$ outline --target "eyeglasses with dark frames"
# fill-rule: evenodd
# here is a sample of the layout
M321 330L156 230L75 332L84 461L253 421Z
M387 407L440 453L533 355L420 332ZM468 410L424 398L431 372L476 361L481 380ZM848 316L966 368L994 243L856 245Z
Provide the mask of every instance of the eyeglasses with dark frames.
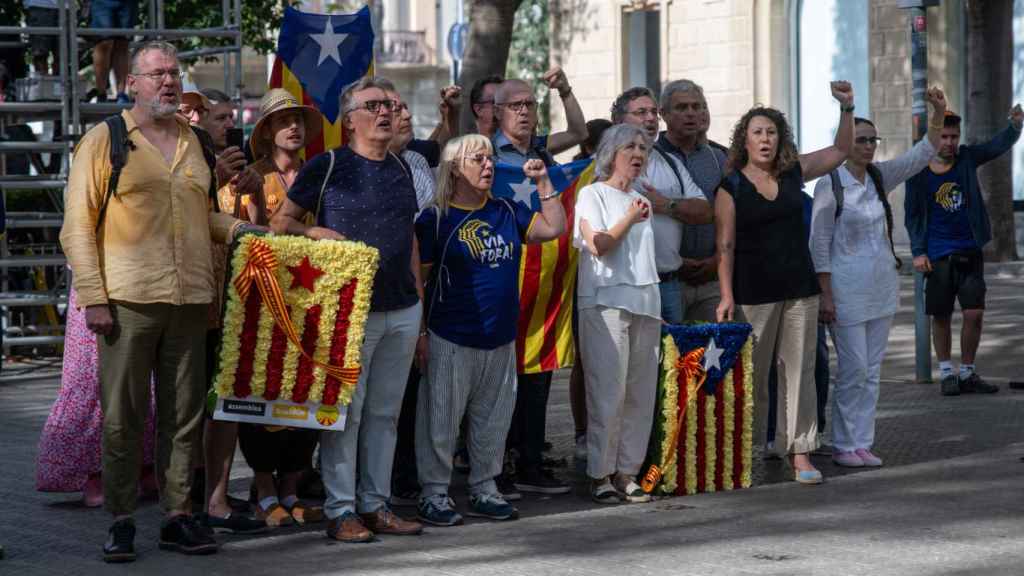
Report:
M538 102L531 100L520 100L520 101L497 103L497 105L507 108L515 112L520 112L525 108L528 112L532 112L536 110L538 105Z

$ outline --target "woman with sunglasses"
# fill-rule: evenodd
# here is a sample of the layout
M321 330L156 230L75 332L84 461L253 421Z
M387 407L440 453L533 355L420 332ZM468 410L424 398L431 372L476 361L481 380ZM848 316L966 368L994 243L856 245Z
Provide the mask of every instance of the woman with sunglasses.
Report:
M415 224L427 292L424 324L427 328L417 347L417 362L427 376L418 393L416 444L418 476L422 488L418 511L420 521L446 527L463 523L448 493L456 441L464 414L468 416L467 442L472 465L469 479L470 515L498 520L516 519L519 512L501 496L493 479L501 472L504 447L515 403L516 387L516 358L515 343L519 312L518 279L522 245L555 239L565 231L565 212L540 160L528 160L522 169L536 184L542 210L536 213L520 202L490 196L496 168L491 143L485 136L473 134L450 141L442 151L435 205L423 211Z
M898 269L901 261L895 255L892 239L893 217L887 194L926 167L938 148L946 104L942 90L931 88L926 95L933 108L927 137L903 154L889 161L873 163L879 140L874 123L864 118L855 118L855 137L852 152L844 164L820 179L815 186L811 230L811 253L821 289L819 321L829 324L838 359L838 373L832 398L832 459L838 465L848 467L881 466L883 461L871 452L874 438L875 411L879 392L880 371L899 298Z

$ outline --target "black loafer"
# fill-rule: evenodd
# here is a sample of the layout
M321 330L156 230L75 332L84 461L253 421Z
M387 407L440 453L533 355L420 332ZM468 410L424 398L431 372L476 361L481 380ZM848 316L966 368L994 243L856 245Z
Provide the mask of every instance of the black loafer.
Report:
M199 518L200 523L214 533L251 534L258 534L267 532L269 529L265 522L239 513L233 512L224 517L208 514L202 514Z
M137 559L134 549L134 539L136 530L133 519L127 518L115 522L110 528L108 532L108 538L103 547L103 560L108 563L119 563L132 562Z
M179 515L165 521L160 531L159 548L183 553L189 555L202 555L215 553L218 549L218 544L204 527L199 524L195 519L189 516Z

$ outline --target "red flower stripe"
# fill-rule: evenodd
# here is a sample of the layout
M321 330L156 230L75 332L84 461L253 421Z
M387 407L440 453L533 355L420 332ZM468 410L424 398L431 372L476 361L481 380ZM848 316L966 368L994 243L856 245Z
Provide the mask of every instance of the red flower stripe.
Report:
M267 359L266 372L266 385L264 393L264 398L271 401L279 398L283 380L283 366L288 346L288 337L276 322L272 331L270 347ZM290 315L290 306L287 311Z
M353 302L358 280L352 279L339 291L338 312L334 327L329 357L329 363L335 366L344 367L345 354L348 342L347 337L350 324L350 317L353 307ZM336 405L339 396L341 383L335 376L328 375L325 381L325 386L321 401L325 405Z
M687 419L685 415L688 399L688 387L685 374L683 370L678 370L677 374L678 396L678 414L683 414L680 431L678 436L676 461L677 471L677 482L676 495L686 495L686 468L688 461L686 456L687 442L689 438L689 434L687 428Z
M724 414L724 390L725 382L721 382L716 389L715 397L716 401L715 410L716 434L715 486L716 490L724 490L723 472L724 464L724 433L725 429Z
M697 475L697 492L702 493L706 491L706 481L705 483L707 461L705 454L706 447L705 430L705 411L706 395L702 387L697 393L697 400L694 405L694 409L697 410L697 445L696 449Z
M313 364L306 356L300 356L298 364L296 382L292 395L292 401L298 404L302 404L306 402L314 379ZM320 305L314 305L309 308L306 315L304 329L301 339L302 348L311 358L315 350L319 334L319 326L322 309Z
M254 290L249 293L244 306L244 318L242 332L240 339L239 361L236 370L233 391L236 398L247 398L251 393L251 382L253 374L253 366L258 334L258 328L261 311L261 299L258 291Z

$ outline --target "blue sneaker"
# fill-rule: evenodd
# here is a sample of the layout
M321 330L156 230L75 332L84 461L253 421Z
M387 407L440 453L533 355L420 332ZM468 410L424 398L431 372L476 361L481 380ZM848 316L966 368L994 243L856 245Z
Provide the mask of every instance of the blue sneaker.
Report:
M470 501L470 510L467 514L470 516L486 518L494 520L514 520L519 518L518 510L507 502L500 494L494 494L482 493L471 496Z
M126 93L122 92L118 92L116 96L116 103L121 104L131 104L132 102L130 98Z
M454 510L454 501L445 494L438 494L420 500L417 510L417 516L421 521L438 526L450 526L461 525L464 517Z

